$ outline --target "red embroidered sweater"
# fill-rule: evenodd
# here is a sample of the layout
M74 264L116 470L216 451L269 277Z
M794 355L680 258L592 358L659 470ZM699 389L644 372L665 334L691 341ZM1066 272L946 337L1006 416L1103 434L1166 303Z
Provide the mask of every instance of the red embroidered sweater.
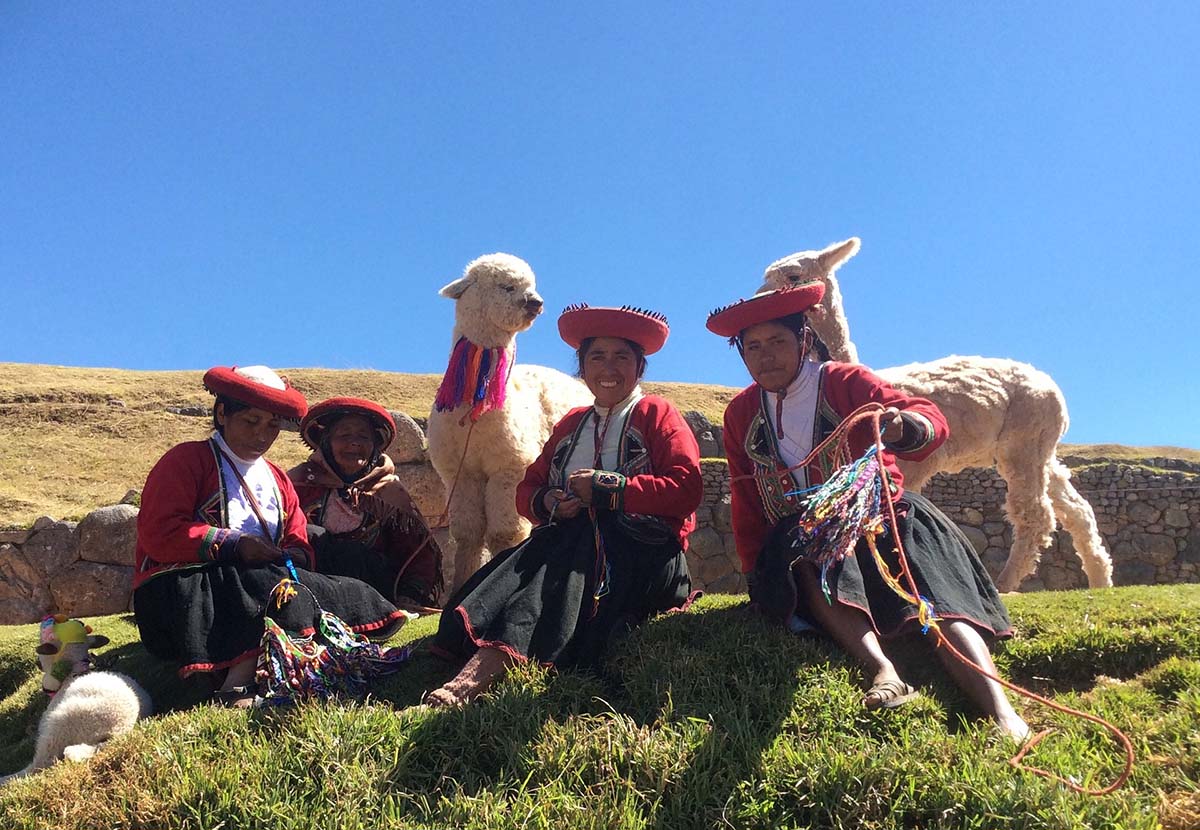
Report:
M799 510L799 497L785 495L799 487L781 459L773 419L765 391L753 383L731 401L724 414L724 443L731 481L732 521L736 546L744 573L750 573L772 525ZM904 436L883 454L883 461L894 484L893 501L902 495L902 478L894 456L921 461L944 442L950 431L943 415L933 402L904 394L861 365L827 361L821 368L812 446L817 446L842 420L860 406L871 401L900 409L905 422ZM819 484L836 468L832 453L824 453L807 467L809 487ZM850 434L849 449L854 458L860 457L874 441L869 424L862 424Z
M644 395L634 406L624 422L616 471L626 477L618 501L620 510L633 514L653 515L661 519L678 533L682 549L687 547L687 536L695 526L694 513L704 495L697 443L687 422L669 401L657 395ZM593 407L571 409L556 425L539 458L528 469L516 492L517 510L536 525L547 521L543 505L543 496L551 488L563 489L570 472L566 466L581 430L591 428Z
M135 589L152 577L167 570L212 562L236 563L236 545L241 533L228 528L226 491L238 483L223 481L211 441L197 441L179 444L166 452L149 473L143 492L137 523L136 559L133 585ZM293 487L283 470L268 461L278 487L283 512L273 544L292 553L297 567L308 567L314 557L306 535L306 520Z

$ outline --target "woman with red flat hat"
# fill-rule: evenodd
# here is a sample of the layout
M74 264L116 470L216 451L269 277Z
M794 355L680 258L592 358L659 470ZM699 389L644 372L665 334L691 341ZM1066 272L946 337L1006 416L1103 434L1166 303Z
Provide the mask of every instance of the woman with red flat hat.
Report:
M303 395L266 366L212 368L204 375L204 385L216 398L213 408L213 433L208 440L181 443L167 452L150 471L143 493L138 520L134 590L135 615L143 644L152 654L181 664L180 674L207 673L224 677L216 696L221 702L244 707L254 700L254 671L262 633L264 613L275 585L295 572L324 608L345 620L355 631L380 635L391 632L405 615L361 580L312 573L313 552L306 537L306 521L294 488L284 472L264 457L285 422L297 422L308 410ZM291 634L311 634L317 615L310 596L303 592L270 615Z
M395 471L395 465L384 452L397 433L394 419L386 409L371 401L347 396L326 400L311 408L300 423L301 438L314 451L306 462L288 471L309 524L307 532L317 554L319 572L355 577L367 582L403 609L413 611L427 610L436 603L442 586L441 551Z
M811 335L803 314L821 299L825 284L815 281L760 294L712 313L706 327L736 345L754 382L731 401L724 415L724 444L730 471L734 538L752 599L763 612L796 631L821 629L866 668L871 680L862 704L868 709L893 708L914 698L918 692L901 678L879 641L918 628L918 609L898 596L883 580L864 538L854 552L828 570L829 600L823 593L817 568L795 546L801 492L822 483L843 461L828 450L806 466L798 466L843 420L863 404L875 402L886 408L880 424L885 450L880 461L890 474L900 540L921 596L931 599L941 620L940 630L958 650L995 675L987 642L1011 635L1011 624L996 589L970 543L953 522L919 494L904 492L896 457L919 460L933 452L949 435L945 418L932 402L902 393L861 365L810 360ZM998 684L938 650L949 673L972 700L1006 732L1021 739L1029 732ZM865 422L849 433L850 458L860 458L874 443L874 434ZM876 544L894 574L898 565L890 530Z
M684 551L703 489L698 446L687 423L673 405L661 397L642 393L639 383L646 366L645 356L662 348L669 330L664 316L634 308L600 308L572 305L559 318L560 335L576 350L580 376L596 398L593 406L571 410L555 427L539 458L529 467L516 493L518 511L536 525L528 540L496 556L466 582L446 606L433 647L442 654L470 658L460 674L425 698L429 705L442 706L463 704L479 693L509 664L529 659L560 665L596 666L611 638L655 613L683 605L689 599L690 581Z

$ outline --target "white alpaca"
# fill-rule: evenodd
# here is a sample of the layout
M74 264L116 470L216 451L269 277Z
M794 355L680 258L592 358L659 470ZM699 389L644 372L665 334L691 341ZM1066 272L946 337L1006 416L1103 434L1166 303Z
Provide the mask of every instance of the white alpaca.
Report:
M949 439L924 462L899 461L906 486L918 491L936 472L954 473L969 467L995 467L1007 483L1006 512L1014 533L1008 560L996 581L1000 591L1016 591L1022 579L1036 571L1041 549L1050 544L1057 520L1071 535L1090 587L1111 587L1112 567L1090 504L1072 487L1069 469L1056 458L1055 450L1069 423L1063 393L1048 375L1027 364L1007 359L952 356L935 361L877 370L878 375L903 392L931 400L944 412L950 427ZM858 252L861 241L855 237L818 251L803 251L776 261L765 270L763 290L820 278L827 288L822 302L807 315L811 326L834 360L858 363L835 274L838 266Z
M529 328L543 309L543 301L535 289L535 277L529 265L515 256L499 253L481 257L468 264L462 277L440 289L440 295L456 300L452 347L462 338L481 348L504 350L510 368L503 407L487 411L473 422L469 403L441 412L435 403L427 428L429 457L446 487L453 558L453 583L455 590L483 564L483 545L494 553L516 544L528 535L529 525L516 511L515 491L528 465L537 458L554 425L570 408L590 404L592 399L584 384L561 372L544 367L514 364L516 334Z
M37 650L44 672L42 688L53 695L40 721L33 760L26 768L0 779L0 785L50 766L60 759L79 761L92 757L100 745L111 738L130 731L138 720L150 714L152 706L149 696L134 680L120 673L105 671L89 671L88 649L108 644L107 637L87 634L90 630L77 620L56 621L48 620L43 626L42 641ZM83 633L85 638L63 645L54 633L56 627Z

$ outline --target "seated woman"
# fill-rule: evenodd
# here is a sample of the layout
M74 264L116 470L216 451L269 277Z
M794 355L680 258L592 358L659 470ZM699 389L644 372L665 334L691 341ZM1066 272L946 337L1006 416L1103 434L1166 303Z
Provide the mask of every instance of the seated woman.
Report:
M362 399L344 397L327 400L311 408L300 424L301 437L313 451L309 459L288 472L309 523L308 534L317 556L317 570L322 573L349 576L363 580L406 611L432 611L442 585L440 548L395 472L395 466L383 450L390 445L397 431L392 415L379 404Z
M329 577L303 569L312 565L312 551L305 533L305 518L293 486L282 470L263 458L278 436L283 419L298 420L308 409L303 395L265 366L215 367L204 374L204 386L216 396L212 414L215 430L209 440L181 443L165 453L148 475L138 516L134 592L135 615L143 645L154 655L181 663L180 675L226 672L216 696L221 702L244 707L254 699L253 679L265 612L292 634L310 634L318 612L304 591L280 608L268 607L273 588L296 567L298 576L325 609L341 617L357 631L386 636L405 618L403 614L365 582L345 577Z
M729 403L724 417L724 442L731 480L734 537L752 599L768 614L798 631L815 624L865 667L872 681L862 703L867 709L892 708L910 700L918 693L902 679L880 645L880 637L891 637L916 627L918 610L893 592L881 577L865 540L827 574L831 600L825 600L816 567L793 548L800 498L795 492L821 483L838 466L827 452L804 468L794 469L841 421L863 403L876 402L888 408L881 424L886 449L882 459L893 482L899 536L921 595L931 599L941 620L940 629L955 648L994 674L988 640L1012 635L1009 618L994 586L971 545L955 524L922 496L904 492L895 456L920 461L947 438L948 428L942 413L930 401L905 395L860 365L807 360L812 339L803 314L820 300L825 287L818 281L761 294L712 313L706 326L736 345L754 382ZM964 692L1006 732L1020 739L1029 732L1000 687L938 648L945 667ZM850 434L849 451L859 458L875 440L864 424ZM893 573L898 564L890 531L876 541Z
M596 666L611 638L655 613L683 605L689 599L690 581L684 551L703 489L697 442L681 414L664 398L644 394L638 385L646 366L645 355L659 351L669 334L665 317L629 308L591 308L584 305L569 307L559 319L560 334L577 352L580 375L596 399L593 407L572 409L555 427L540 456L529 468L516 493L518 510L536 525L526 542L500 553L473 575L447 604L433 645L436 652L470 658L458 676L425 697L430 706L459 705L480 694L509 663L530 659L560 665Z

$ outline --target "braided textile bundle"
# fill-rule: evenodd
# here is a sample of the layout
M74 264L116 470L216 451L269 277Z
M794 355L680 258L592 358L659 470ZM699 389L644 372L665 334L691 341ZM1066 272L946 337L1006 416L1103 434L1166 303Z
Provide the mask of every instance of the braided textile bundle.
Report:
M319 616L315 633L309 638L293 638L268 616L263 619L265 627L255 675L265 704L279 705L310 698L328 698L339 694L362 698L370 681L395 672L412 654L409 646L384 648L353 631L341 618L320 608L318 603ZM285 578L272 591L271 600L278 609L296 595L296 586L308 590L304 585Z
M505 402L509 365L506 350L502 348L484 348L473 343L465 337L460 337L451 353L447 368L435 398L435 411L450 411L463 404L471 404L470 421L475 422L487 411L503 408Z
M877 547L877 538L888 530L881 486L887 472L881 468L877 446L872 446L858 459L839 468L822 484L797 494L807 493L803 499L794 546L804 549L803 557L819 566L821 589L828 603L833 604L827 577L829 569L853 553L860 540L865 537L881 576L893 591L918 608L918 617L925 633L938 618L930 599L907 591L898 575L892 573Z

